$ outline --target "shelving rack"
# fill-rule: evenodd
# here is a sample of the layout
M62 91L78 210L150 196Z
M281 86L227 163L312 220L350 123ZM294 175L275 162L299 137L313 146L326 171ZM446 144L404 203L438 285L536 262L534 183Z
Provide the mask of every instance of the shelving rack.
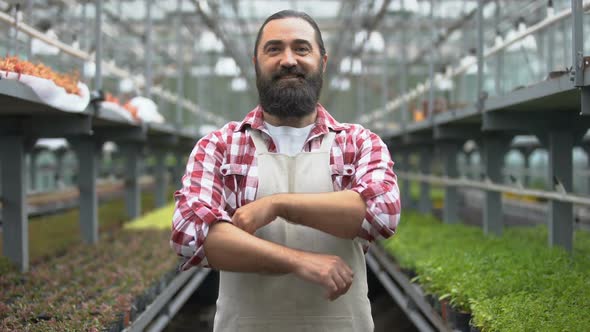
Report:
M549 230L548 243L572 250L574 223L572 202L588 205L589 199L570 194L573 182L572 151L576 145L582 145L584 136L590 127L590 119L585 115L590 114L590 60L584 57L583 19L584 11L590 9L590 2L572 1L572 8L548 17L511 39L486 51L484 47L482 14L485 2L479 0L477 11L478 57L476 62L464 64L448 72L448 77L465 73L469 66L476 66L477 95L478 99L461 107L437 114L431 111L425 121L410 122L405 115L401 126L397 129L384 132L392 151L398 151L398 163L401 155L400 174L405 188L409 188L409 178L420 181L421 186L418 210L427 213L433 211L429 192L431 183L446 186L443 219L449 223L457 221L457 186L469 186L479 188L486 191L482 217L484 233L501 235L503 227L502 214L502 192L526 193L549 200L549 213L547 222ZM483 90L484 70L484 56L490 56L523 39L545 26L551 25L572 16L572 66L568 71L558 72L542 81L518 88L511 92L490 96ZM541 144L549 152L549 172L547 176L554 184L555 192L535 192L500 186L503 182L502 170L505 156L514 137L523 134L536 136ZM457 157L467 140L475 140L482 156L482 181L460 181L457 165ZM365 117L365 121L370 121L400 109L406 114L408 101L429 92L427 110L434 110L434 80L431 74L429 79L415 89L388 103L386 111L377 110ZM444 178L431 177L435 149L442 158ZM418 172L411 172L410 155L418 155ZM411 201L406 189L403 201Z

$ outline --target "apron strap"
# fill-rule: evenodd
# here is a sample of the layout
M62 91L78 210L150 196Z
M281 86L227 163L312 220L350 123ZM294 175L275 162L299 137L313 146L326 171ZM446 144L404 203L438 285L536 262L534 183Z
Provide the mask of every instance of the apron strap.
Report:
M268 149L262 136L260 131L256 130L248 129L249 132L253 142L256 148L256 152L257 154L262 153L267 153Z
M322 152L330 152L330 150L333 144L336 134L335 132L328 132L328 133L324 135L322 143L319 151Z

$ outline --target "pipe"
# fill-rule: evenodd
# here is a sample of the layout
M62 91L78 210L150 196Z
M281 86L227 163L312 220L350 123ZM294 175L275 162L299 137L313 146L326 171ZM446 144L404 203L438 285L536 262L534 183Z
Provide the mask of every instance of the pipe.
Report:
M164 308L164 312L152 323L150 327L147 331L150 332L159 332L165 329L171 320L182 307L188 299L201 284L206 277L210 271L209 269L203 269L196 274L184 287L169 303L166 311Z
M408 299L391 279L387 272L383 270L375 258L373 258L371 253L367 253L366 258L367 264L377 277L387 291L405 313L419 331L434 332L432 328L421 315L414 310L411 310L408 306Z
M424 182L428 182L435 185L463 187L474 188L483 190L514 194L517 195L524 195L558 201L567 202L580 205L590 206L590 198L580 196L556 191L549 191L520 188L492 183L491 181L479 181L469 180L465 178L451 178L444 176L425 175L417 173L399 171L395 173L401 178L405 178L409 180Z

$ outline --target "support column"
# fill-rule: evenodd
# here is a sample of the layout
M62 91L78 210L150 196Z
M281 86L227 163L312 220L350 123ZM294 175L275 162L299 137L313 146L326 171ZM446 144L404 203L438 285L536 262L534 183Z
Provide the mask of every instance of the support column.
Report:
M495 183L502 183L503 179L502 173L502 169L504 165L504 158L510 142L510 138L497 134L488 134L483 136L480 148L482 160L483 174L491 181ZM502 235L503 229L502 197L500 192L486 191L483 210L483 220L484 234Z
M465 174L466 178L472 178L472 163L471 161L472 151L464 151L465 159Z
M407 47L402 47L400 51L400 61L398 71L399 69L400 75L399 88L401 96L405 96L408 91L408 75L409 77L407 62L408 55L407 54ZM405 133L407 125L412 120L407 99L403 98L401 109L401 128ZM407 34L406 29L401 29L400 33L401 35L401 45L407 45ZM401 0L401 6L402 12L404 9L405 1ZM406 18L401 18L405 22Z
M444 172L447 177L452 178L457 178L459 175L457 164L457 156L461 145L457 142L441 142L439 146L440 155L443 159ZM443 221L448 224L457 223L459 219L458 216L458 196L457 187L453 186L445 186L445 192L443 214Z
M25 23L32 25L32 14L33 0L26 0L25 2L25 6L24 19ZM27 36L27 44L25 52L26 58L29 61L31 61L31 53L32 41L33 37Z
M535 149L533 148L524 147L522 148L518 148L519 151L523 157L524 165L523 163L523 168L522 179L523 187L528 188L530 188L531 177L532 177L530 173L531 172L530 165L530 157L532 153L533 153Z
M152 62L153 54L152 18L152 12L153 0L145 0L146 11L145 22L145 30L144 34L145 38L145 60L144 75L145 77L144 94L146 98L151 98L151 90L153 82L153 72L152 68L153 60Z
M422 213L432 213L431 188L430 183L426 182L420 182L420 195L418 205L418 210ZM419 169L422 174L431 174L432 156L432 149L427 146L423 147L419 148L420 157L419 158Z
M385 44L384 49L382 53L381 63L382 67L381 82L381 98L382 110L386 110L387 103L389 99L389 72L388 68L389 66L387 54L388 37L384 38ZM384 130L388 130L391 122L392 123L396 121L393 119L385 119L386 125Z
M567 192L571 192L572 188L573 156L574 137L571 131L566 130L562 131L550 131L547 135L549 167L549 181L553 181L553 187L556 183L555 180L559 180ZM571 252L573 241L573 225L574 221L573 206L571 203L555 201L549 201L548 227L549 237L549 245L553 246L557 245L562 247Z
M411 191L410 182L406 177L401 180L401 186L400 191L402 206L404 208L411 209L413 205ZM410 158L411 154L407 149L399 154L401 157L401 161L399 161L399 166L400 164L399 170L406 172L410 171Z
M586 186L586 194L590 196L590 145L586 144L582 145L582 147L586 154L587 166L585 170L585 176L586 182L585 180Z
M38 168L37 165L38 157L42 149L37 148L33 148L30 152L29 176L29 180L28 182L29 186L29 190L34 191L37 189L37 172Z
M585 68L584 59L584 28L583 21L584 15L583 4L583 0L571 0L572 14L573 21L572 26L572 61L573 69L570 74L572 77L574 86L579 87L584 87L584 72Z
M553 71L556 69L555 62L555 54L554 54L556 50L555 47L555 32L551 29L546 29L547 41L547 67L546 69L548 73ZM553 10L553 7L550 8Z
M435 95L434 72L434 68L436 59L435 52L431 52L429 57L428 66L429 79L430 84L429 88L427 110L425 110L425 118L432 124L434 120L434 103ZM435 44L438 37L438 33L434 18L434 12L435 2L434 0L430 0L430 8L429 12L431 40L432 44Z
M130 219L134 219L140 216L141 212L141 199L139 181L141 167L141 144L128 142L130 143L121 143L121 147L125 155L125 172L124 176L126 205L127 214Z
M3 163L1 168L2 188L1 196L3 205L2 214L3 253L9 260L17 265L21 272L28 272L29 266L28 225L26 198L26 193L25 148L25 139L21 136L10 136L0 138L0 153L3 157L2 159Z
M476 101L478 110L482 111L483 106L481 101L482 96L484 80L484 75L483 71L484 67L484 30L483 26L484 22L483 11L485 4L484 0L478 0L476 16L477 34L477 88Z
M357 107L353 122L359 121L360 117L366 114L366 90L365 88L366 84L365 80L367 73L366 68L367 64L364 60L364 58L361 54L360 60L361 64L361 70L360 74L356 78L356 99ZM351 72L353 65L354 61L351 57Z
M176 164L174 168L174 179L175 177L174 183L178 186L182 186L182 178L184 174L186 166L185 160L184 157L184 153L180 152L181 151L176 151L175 154Z
M102 61L103 55L102 32L102 19L103 5L102 0L95 0L95 67L94 86L94 90L98 91L102 90Z
M64 159L66 154L68 150L65 148L60 148L53 153L55 153L56 161L56 187L59 191L59 189L63 189L65 187L64 170Z
M497 52L496 59L496 63L495 86L495 91L496 95L501 95L503 88L502 83L503 79L504 57L504 50ZM501 14L501 10L500 5L498 0L496 0L494 4L495 4L494 22L494 26L498 27L502 19ZM498 31L496 31L496 38L501 40L501 33Z
M88 244L96 244L99 238L98 205L98 200L96 186L96 182L98 170L100 151L94 138L88 137L77 137L70 140L70 141L78 159L78 186L80 194L79 202L80 206L80 211L79 220L81 233L83 241Z
M182 0L177 0L177 4L175 21L176 39L177 63L176 91L179 99L176 102L176 114L174 123L178 129L182 126L183 117L183 113L182 100L184 100L184 52L183 45L184 45L181 31L182 27Z
M155 178L156 182L155 203L156 207L163 207L166 203L166 196L168 184L166 173L166 169L165 160L166 154L165 150L156 149L154 150L155 162Z

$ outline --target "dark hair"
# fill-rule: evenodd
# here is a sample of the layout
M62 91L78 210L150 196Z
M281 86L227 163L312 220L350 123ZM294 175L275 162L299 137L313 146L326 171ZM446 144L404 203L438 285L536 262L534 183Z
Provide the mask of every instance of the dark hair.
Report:
M315 31L315 37L317 42L319 46L321 56L325 56L326 52L324 44L320 30L316 22L306 13L292 10L284 10L276 13L268 17L264 22L260 28L257 35L255 43L254 52L254 56L257 56L257 50L263 30L267 23L273 20L288 18L293 17L302 19L309 23Z

